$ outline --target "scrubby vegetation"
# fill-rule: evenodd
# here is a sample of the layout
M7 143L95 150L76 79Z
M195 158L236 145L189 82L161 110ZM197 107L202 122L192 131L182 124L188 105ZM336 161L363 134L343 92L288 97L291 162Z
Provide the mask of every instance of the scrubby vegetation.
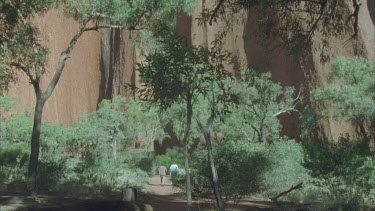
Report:
M328 86L317 87L307 93L272 82L270 73L245 67L234 77L233 65L240 63L230 52L226 52L223 47L225 35L232 29L231 22L238 20L235 16L241 10L257 7L261 24L258 33L263 38L277 34L289 52L295 56L305 55L304 48L311 49L315 32L319 31L323 38L320 57L323 63L331 59L324 51L329 48L328 38L349 30L345 26L351 18L355 19L353 39L358 33L358 9L345 22L343 17L336 8L343 7L343 1L271 1L218 1L215 10L203 9L199 23L211 24L218 19L226 19L224 29L216 34L213 43L197 46L188 44L187 39L178 34L175 28L176 14L183 12L192 13L196 4L194 0L175 0L155 1L151 4L146 4L142 1L113 1L91 0L82 2L70 0L43 1L0 1L0 153L0 191L60 192L66 195L82 197L110 197L125 188L142 188L147 184L149 176L155 174L160 165L169 166L176 161L180 167L179 180L174 185L187 194L188 210L192 208L192 197L203 199L215 199L217 210L224 211L224 203L254 196L277 203L282 200L296 203L323 204L324 208L358 210L363 205L375 203L375 171L373 134L369 129L373 129L375 120L375 62L358 57L341 57L333 61ZM56 87L67 60L81 35L89 31L97 31L102 28L137 30L139 35L134 39L145 59L138 66L142 87L133 87L139 100L118 97L102 101L95 112L84 115L71 126L42 122L43 107ZM42 14L51 8L62 9L61 14L73 18L80 23L77 31L61 54L52 79L45 90L41 89L42 76L46 71L48 50L41 41L37 26L32 23L33 17ZM15 97L3 96L10 82L17 80L18 70L24 72L35 91L36 103L34 112L26 111L22 113L15 109ZM351 121L357 128L358 135L354 137L344 135L337 141L315 135L319 122L328 119ZM300 136L294 140L283 135L279 116L292 114L300 115ZM154 141L162 141L168 136L165 130L168 124L169 131L184 147L168 149L164 155L155 155L153 151ZM320 108L304 107L303 97L308 97L311 105L320 104ZM282 16L281 20L268 17L270 12ZM353 1L353 8L359 8L358 1ZM307 12L302 15L293 15L301 12Z
M148 182L148 174L152 173L154 156L149 147L155 138L163 138L165 134L158 120L156 111L152 109L146 111L143 104L129 99L123 99L118 97L110 101L104 100L97 112L84 116L76 123L70 127L47 123L43 123L43 132L41 136L41 155L37 181L40 190L57 191L76 196L105 196L126 187L140 188ZM25 115L8 113L2 117L1 130L2 138L0 143L1 171L2 190L18 191L27 189L25 181L29 156L29 139L32 127L30 119ZM7 96L0 99L7 102L1 105L3 110L10 103ZM139 144L144 150L128 148L133 143ZM138 126L146 119L150 118L144 126ZM152 135L151 139L148 135Z
M305 113L300 117L306 133L302 133L301 141L290 140L280 134L281 126L277 116L282 113L296 112L295 106L299 101L298 97L293 97L293 88L284 88L270 81L269 74L258 74L249 69L244 71L240 80L224 80L223 85L230 87L234 103L228 107L228 112L221 114L214 122L211 130L212 150L220 186L220 191L224 201L238 201L247 197L256 196L265 199L274 199L279 194L301 183L301 187L277 198L275 201L287 200L296 203L323 203L325 207L342 208L346 210L357 210L364 204L375 203L375 164L369 144L371 140L370 134L363 133L362 139L356 140L348 136L343 137L337 142L326 140L311 140L306 136L320 118L324 118L327 112L323 110L312 118L310 113ZM185 118L186 108L183 104L175 103L160 112L154 104L117 97L110 101L104 99L96 112L82 116L75 124L68 126L44 123L41 138L41 154L37 180L40 190L61 192L73 196L110 197L115 193L126 187L142 188L148 181L148 177L157 173L157 168L161 165L170 166L174 160L180 166L184 165L183 149L179 148L168 149L164 155L155 155L150 148L154 141L161 141L167 137L164 130L167 123L172 124L175 135L183 137L185 128L181 122ZM10 191L25 190L28 162L30 149L29 139L32 127L29 113L19 114L15 113L14 98L3 95L0 99L1 104L0 133L0 169L1 189ZM213 194L212 170L208 159L208 152L197 122L191 122L189 143L189 153L192 197L212 200ZM365 121L372 121L372 115L367 115L373 102L369 98L363 106L352 105L349 100L341 101L349 105L340 110L340 117L355 118L362 128ZM204 98L196 98L192 109L198 114L191 117L205 119L210 115L210 107ZM332 87L317 89L313 94L317 100L330 100L330 95L343 95L339 92L332 92ZM372 67L368 61L358 58L349 60L341 59L336 61L334 68L340 68L340 62L364 62L364 66L356 65L361 70L370 71L364 67ZM181 169L176 186L185 191L185 171ZM372 89L370 84L360 90ZM353 90L357 88L355 84L351 84Z

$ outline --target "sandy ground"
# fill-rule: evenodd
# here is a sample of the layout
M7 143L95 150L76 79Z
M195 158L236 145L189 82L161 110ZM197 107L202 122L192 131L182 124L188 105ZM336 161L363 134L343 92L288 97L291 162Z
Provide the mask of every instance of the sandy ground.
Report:
M120 211L127 210L123 202L119 201L120 197L103 200L101 199L87 199L89 200L69 198L62 195L56 196L49 194L30 196L24 195L21 193L4 194L0 192L0 211L18 211L29 210L30 207L33 207L37 210L62 211L62 210L81 211L122 210ZM159 176L154 176L150 178L149 183L146 188L138 193L137 205L146 204L151 205L154 211L182 211L186 210L187 203L184 194L172 186L170 176L166 176L164 185L161 184ZM256 211L281 210L309 210L295 207L288 209L277 207L273 207L271 202L263 201L242 200L238 205L226 204L226 210ZM215 210L215 201L211 201L193 200L193 211L208 211ZM45 209L46 205L51 208Z
M180 191L173 187L169 175L164 179L166 180L164 185L162 185L159 176L151 177L148 185L145 191L146 195L144 199L144 203L149 204L153 207L154 211L180 211L186 210L187 203ZM260 203L249 201L245 201L237 205L228 204L225 210L245 210L249 211L256 210L270 210L270 204L264 202ZM206 201L193 200L193 211L208 211L215 210L215 202L213 201L210 202Z

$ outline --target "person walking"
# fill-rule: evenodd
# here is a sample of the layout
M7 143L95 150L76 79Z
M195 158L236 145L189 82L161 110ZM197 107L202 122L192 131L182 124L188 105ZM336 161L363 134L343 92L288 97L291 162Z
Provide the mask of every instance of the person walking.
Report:
M162 165L162 166L159 167L159 175L161 179L161 185L164 186L164 177L165 177L167 172L167 168L166 167Z
M179 168L177 164L176 165L174 160L173 163L170 167L170 172L173 185L174 184L177 182L177 176Z

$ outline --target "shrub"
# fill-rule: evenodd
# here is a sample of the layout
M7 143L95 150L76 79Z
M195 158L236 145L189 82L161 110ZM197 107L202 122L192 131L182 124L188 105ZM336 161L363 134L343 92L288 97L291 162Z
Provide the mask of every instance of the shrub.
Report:
M261 191L262 178L261 175L266 170L269 165L269 161L266 155L266 149L264 144L246 144L239 142L230 142L223 145L220 145L214 148L214 154L221 187L221 191L226 200L239 199L245 196ZM202 197L209 196L212 192L212 176L207 157L207 152L204 150L198 150L192 154L191 162L192 174L192 185L193 193Z
M170 148L168 149L167 149L165 154L163 155L156 156L154 163L155 173L157 173L160 166L163 165L167 167L167 170L173 163L174 160L181 170L184 165L184 159L183 152L180 150L176 148Z
M13 143L15 144L10 144L3 146L0 149L0 165L9 166L14 166L19 163L22 167L28 161L29 153L28 145L25 143Z
M125 165L129 168L133 169L138 168L143 171L149 173L147 174L152 174L154 171L153 167L153 163L155 156L153 152L146 152L145 154L144 150L138 149L131 149L133 150L129 150L125 153L121 153L123 154L119 155L118 159L122 160Z
M292 186L297 184L301 182L305 185L309 183L311 179L307 171L303 165L304 153L303 149L301 145L292 140L286 141L280 141L270 145L267 148L267 156L269 160L270 164L262 176L263 180L262 185L264 189L263 193L267 198L275 196L283 191L288 190ZM303 196L300 191L295 190L287 195L288 199L293 199L293 201L299 201L303 199Z
M66 173L67 173L65 168L66 158L59 155L57 156L49 154L49 155L41 157L39 162L38 169L38 175L37 179L38 187L43 190L47 190L54 189L60 184L61 178L63 178Z
M339 205L348 210L353 210L358 209L361 204L363 204L366 197L370 197L371 192L375 187L375 163L373 159L370 155L368 144L364 141L355 141L344 138L346 139L341 139L339 143L334 143L318 141L305 144L306 155L304 163L310 174L314 179L314 183L319 189L321 193L325 196L327 201L331 202L335 205Z
M21 190L25 190L26 186L25 181L27 169L27 163L29 155L28 148L27 144L23 143L7 143L6 145L4 144L0 150L0 180L3 186L0 189L4 189L6 188L13 191Z

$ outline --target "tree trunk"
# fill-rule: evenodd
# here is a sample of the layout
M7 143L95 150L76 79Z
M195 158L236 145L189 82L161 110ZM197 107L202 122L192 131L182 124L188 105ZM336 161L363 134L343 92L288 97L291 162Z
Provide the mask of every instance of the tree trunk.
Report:
M206 142L208 153L208 158L210 165L212 173L212 178L214 189L215 199L216 197L217 209L219 211L225 211L222 198L220 192L219 184L219 180L217 170L214 161L214 157L212 151L212 147L210 133L209 127L210 128L213 121L214 116L211 116L207 122L207 125L205 129L199 121L198 124L200 128L200 129L204 136Z
M36 102L35 109L33 126L31 142L31 150L29 164L28 174L27 187L29 192L34 193L37 191L37 186L36 182L38 163L40 144L41 125L42 119L42 115L45 101L42 96L42 94L40 90L36 90Z
M118 158L117 157L117 140L114 136L112 143L112 154L114 159Z
M112 154L113 158L116 159L117 157L117 150L118 136L118 132L116 128L115 126L113 130L111 130L112 144L111 142Z
M192 203L191 188L191 184L189 167L189 163L188 158L189 154L188 151L188 147L189 143L188 142L188 138L190 130L192 117L192 98L188 96L187 101L187 109L186 118L187 118L183 141L184 147L184 165L185 171L186 185L187 205L187 210L190 211L192 210Z
M33 128L31 142L31 150L29 164L27 183L27 187L29 192L34 193L37 191L37 186L36 182L38 163L40 144L41 123L42 121L43 108L46 101L52 94L60 78L66 62L75 45L79 38L85 30L85 25L91 20L91 16L80 23L80 26L72 38L67 48L61 54L53 77L46 88L44 93L40 88L40 81L41 73L38 71L36 71L36 78L34 79L31 77L29 78L32 83L33 84L36 96L36 103L35 108Z
M216 167L214 161L213 153L212 152L212 148L209 131L205 131L204 138L205 136L207 147L208 153L208 157L212 173L213 177L214 192L215 194L217 205L217 210L220 211L224 211L223 201L220 193L219 184L219 180Z
M360 133L361 133L363 138L365 141L369 141L369 138L365 128L365 120L360 120L358 124L360 129Z

